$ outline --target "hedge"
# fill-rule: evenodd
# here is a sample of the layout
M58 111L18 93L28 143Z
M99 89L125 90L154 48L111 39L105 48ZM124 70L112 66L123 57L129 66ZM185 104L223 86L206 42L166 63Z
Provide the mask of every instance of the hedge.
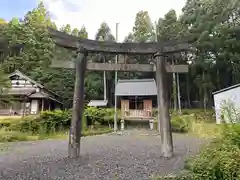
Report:
M3 130L8 131L13 131L25 133L36 134L40 134L42 133L47 134L58 131L61 131L70 127L71 114L70 111L66 111L56 110L54 111L46 111L42 112L39 116L27 116L21 119L8 119L0 120L0 127L5 129Z
M71 110L64 111L60 110L53 111L46 111L41 113L39 117L32 116L26 117L23 119L10 119L0 120L0 128L4 127L8 130L14 131L27 132L31 132L32 134L41 133L47 133L64 130L70 128L71 116ZM173 132L179 132L184 133L188 132L192 122L201 119L206 119L207 117L212 118L212 111L205 113L201 110L196 110L183 110L183 114L187 114L180 116L177 114L172 113L171 118L172 128ZM84 112L83 123L83 127L86 128L86 121L88 120L92 122L92 124L108 125L111 126L114 122L114 114L115 112L113 108L105 108L87 107ZM121 116L120 110L117 111L118 123L120 122ZM157 114L156 108L153 112L153 116ZM157 128L157 122L155 119L155 128ZM196 114L190 114L194 112L199 112Z

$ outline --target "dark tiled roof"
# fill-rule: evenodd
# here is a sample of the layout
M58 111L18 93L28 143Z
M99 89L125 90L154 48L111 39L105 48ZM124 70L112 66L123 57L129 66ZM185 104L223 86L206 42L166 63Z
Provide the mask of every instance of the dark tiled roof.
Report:
M157 90L156 83L154 79L132 79L130 80L119 80L117 85L116 87L115 94L118 96L144 96L157 95Z

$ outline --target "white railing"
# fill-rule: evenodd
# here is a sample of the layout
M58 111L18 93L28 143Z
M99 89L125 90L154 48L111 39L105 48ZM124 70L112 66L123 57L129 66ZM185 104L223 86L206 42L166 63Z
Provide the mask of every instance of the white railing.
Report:
M124 117L133 117L146 118L151 117L152 114L151 111L143 110L126 110L124 113Z

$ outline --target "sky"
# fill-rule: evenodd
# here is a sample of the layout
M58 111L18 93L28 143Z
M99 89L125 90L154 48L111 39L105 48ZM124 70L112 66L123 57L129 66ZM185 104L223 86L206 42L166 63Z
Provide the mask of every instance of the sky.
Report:
M179 15L182 8L187 0L43 0L46 7L50 13L52 18L59 27L66 24L70 24L72 28L81 28L83 24L87 30L89 35L89 39L94 39L96 33L102 22L106 22L112 30L112 33L115 37L116 31L116 23L119 23L118 30L118 41L122 41L132 30L136 14L141 10L147 10L153 22L158 21L158 18L162 17L171 9L175 9ZM0 13L0 18L4 18L8 21L13 17L17 17L22 18L26 12L34 8L38 4L39 0L1 0Z

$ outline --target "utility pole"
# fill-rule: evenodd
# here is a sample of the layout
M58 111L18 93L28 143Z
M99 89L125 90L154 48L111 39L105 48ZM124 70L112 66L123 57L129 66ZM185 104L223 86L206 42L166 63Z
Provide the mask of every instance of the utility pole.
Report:
M180 94L180 90L179 77L179 73L175 73L177 74L177 84L178 98L179 112L180 116L182 114L181 109L181 103Z
M104 78L104 101L108 100L107 99L107 89L106 76L106 71L103 72ZM106 61L106 57L104 55L103 59L104 58L103 60L105 64Z
M115 107L114 122L114 130L116 133L117 129L117 97L115 92ZM119 23L116 23L116 42L118 42L118 27ZM117 75L118 75L116 70L115 72L115 90L116 92L117 79ZM118 55L116 55L115 60L116 65L118 62Z
M173 95L172 93L173 97L173 99L174 105L173 103L174 107L174 112L177 112L177 89L176 85L177 87L176 83L177 85L176 80L176 73L173 73ZM174 57L172 57L172 65L174 65Z

